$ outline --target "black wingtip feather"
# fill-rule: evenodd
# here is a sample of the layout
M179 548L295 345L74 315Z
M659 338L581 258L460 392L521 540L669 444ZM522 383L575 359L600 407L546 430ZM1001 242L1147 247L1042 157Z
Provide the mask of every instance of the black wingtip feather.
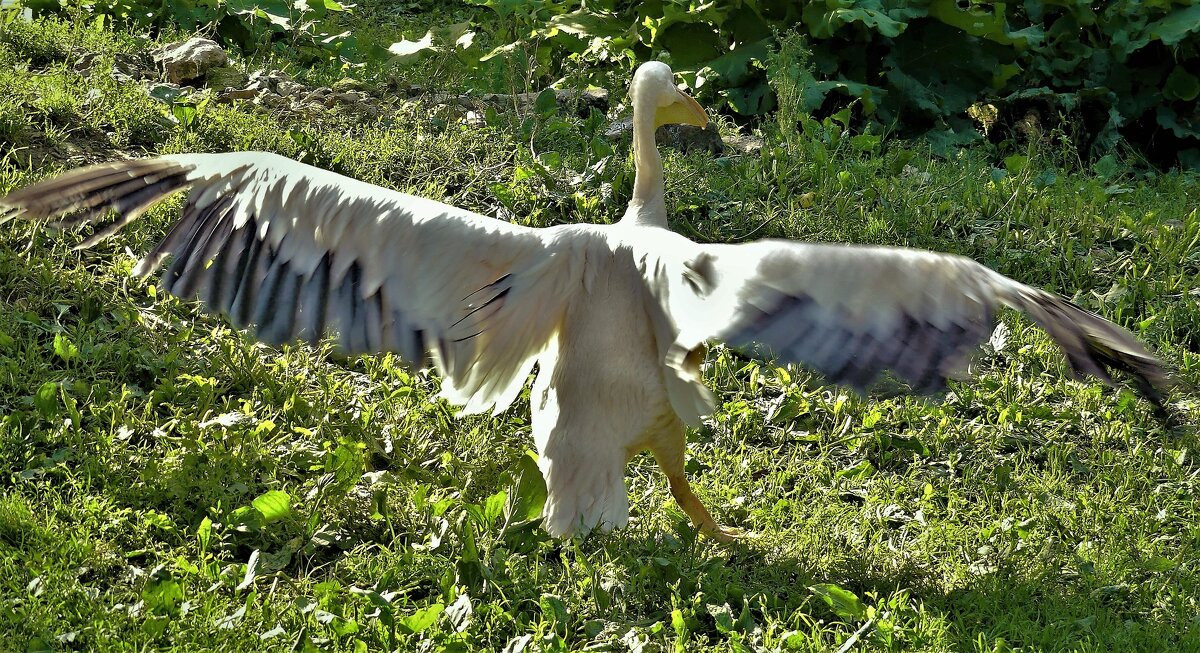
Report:
M1024 309L1044 328L1062 348L1070 366L1077 377L1094 375L1112 386L1113 382L1106 370L1117 370L1129 376L1141 393L1160 410L1165 407L1166 395L1174 385L1162 361L1148 352L1132 333L1062 297L1041 291L1034 291L1023 294Z
M90 209L78 218L65 221L65 225L73 225L92 220L102 215L111 207L123 212L140 205L148 204L189 186L191 182L186 178L192 167L166 159L138 159L100 164L68 172L14 191L0 199L0 206L7 207L10 216L34 220L49 220L78 209Z

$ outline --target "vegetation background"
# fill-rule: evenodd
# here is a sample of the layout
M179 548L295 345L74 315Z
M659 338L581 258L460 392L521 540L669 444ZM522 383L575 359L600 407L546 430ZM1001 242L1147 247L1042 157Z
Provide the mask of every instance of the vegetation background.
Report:
M478 95L597 85L618 105L633 65L649 58L667 58L714 115L726 140L753 135L761 146L722 154L665 152L672 227L700 241L740 241L764 237L908 245L965 254L1021 281L1060 292L1131 329L1165 358L1183 384L1164 423L1128 390L1068 381L1058 353L1041 332L1009 313L973 369L977 378L930 402L885 387L862 399L800 370L747 362L716 348L705 371L722 406L689 443L689 475L721 520L759 535L728 547L696 537L648 457L629 466L633 524L617 534L554 542L536 524L544 492L532 456L525 402L496 418L454 419L454 408L435 400L437 377L387 356L338 359L325 347L266 348L127 271L170 222L178 204L160 208L95 251L71 252L84 235L8 224L0 236L0 650L805 651L1200 651L1200 522L1196 385L1200 380L1200 184L1196 178L1199 3L1028 1L1006 4L832 0L817 2L368 2L352 7L329 0L110 0L86 4L25 0L5 7L0 35L0 193L88 161L180 151L271 150L380 184L532 225L615 220L632 190L628 137L605 137L610 117L549 102L467 109ZM155 47L199 33L222 41L239 72L364 93L370 102L315 106L222 99L222 88L172 89L137 67Z

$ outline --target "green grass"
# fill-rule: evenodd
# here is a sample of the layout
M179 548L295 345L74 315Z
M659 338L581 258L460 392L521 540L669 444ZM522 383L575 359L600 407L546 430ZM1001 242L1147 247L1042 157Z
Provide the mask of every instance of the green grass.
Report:
M69 251L84 236L10 224L0 234L0 651L75 650L496 650L527 640L526 650L837 651L857 632L855 651L1200 651L1199 407L1190 388L1177 393L1166 425L1129 391L1067 381L1061 357L1043 334L1012 313L1001 316L1012 332L1004 349L980 356L974 382L957 384L940 403L881 393L865 398L824 385L800 369L751 364L718 348L706 372L722 406L705 427L689 434L689 473L697 491L723 521L759 536L725 547L696 537L649 457L637 457L627 470L633 523L615 534L554 542L521 515L538 489L530 474L528 405L524 399L498 418L454 419L453 407L434 401L437 379L387 356L341 359L308 347L267 348L127 272L173 219L175 201L91 252ZM1053 150L993 167L990 151L935 161L918 145L849 140L829 121L800 132L766 126L761 154L714 159L666 153L668 196L676 230L706 242L772 237L911 245L966 254L1026 283L1056 290L1134 330L1166 359L1183 383L1200 384L1200 181L1183 175L1056 169ZM69 67L80 50L115 52L144 46L137 38L44 21L0 29L0 193L82 162L129 154L266 148L358 177L534 225L615 220L631 192L630 144L603 145L601 121L546 115L476 128L403 107L374 124L334 112L319 124L289 122L245 106L207 105L186 129L137 87L78 75ZM611 154L598 177L581 174Z

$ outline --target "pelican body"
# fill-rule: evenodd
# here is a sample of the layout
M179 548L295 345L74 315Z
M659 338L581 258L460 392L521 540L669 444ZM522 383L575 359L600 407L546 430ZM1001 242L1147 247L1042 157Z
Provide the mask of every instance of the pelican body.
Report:
M701 531L723 541L738 533L717 523L691 489L684 474L686 429L714 410L714 399L699 374L708 341L719 340L816 369L832 381L862 389L888 369L919 391L936 390L959 371L992 329L995 308L1004 305L1026 312L1060 344L1076 376L1089 374L1111 383L1108 367L1129 373L1148 397L1157 402L1169 382L1161 364L1125 330L1055 295L1021 284L966 258L911 249L817 244L772 240L733 245L696 243L668 229L662 166L654 140L655 127L665 123L707 124L703 109L677 87L666 64L650 62L637 69L631 85L636 175L632 198L622 219L614 225L565 225L533 230L441 203L385 189L268 153L182 154L88 166L30 186L0 199L0 222L15 218L46 220L82 210L60 224L76 225L116 212L118 220L98 230L82 247L112 235L169 194L191 188L180 219L133 271L146 276L171 259L163 276L163 288L181 297L195 297L266 342L315 341L332 332L345 354L393 352L414 365L434 364L443 374L441 395L470 413L507 410L537 364L531 397L533 435L548 492L543 525L550 534L562 536L623 527L630 517L623 470L632 456L648 448L666 474L673 497Z

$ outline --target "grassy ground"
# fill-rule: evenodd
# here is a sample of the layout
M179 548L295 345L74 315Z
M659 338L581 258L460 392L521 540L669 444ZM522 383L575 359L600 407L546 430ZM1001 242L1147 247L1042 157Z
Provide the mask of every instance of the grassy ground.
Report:
M94 252L70 252L82 237L9 224L0 234L0 650L440 650L1200 651L1199 406L1190 390L1174 396L1174 422L1160 423L1130 391L1068 381L1057 350L1022 318L1006 313L1007 342L980 357L974 383L956 384L940 403L879 394L864 399L821 384L800 369L748 364L717 349L707 371L722 408L689 444L692 483L721 520L760 535L726 547L696 537L648 456L629 466L632 525L614 534L564 542L550 540L526 516L540 489L531 468L527 402L498 417L455 420L452 407L431 400L438 383L428 371L409 371L390 356L337 359L324 350L264 347L126 273L172 218L176 206L160 208ZM995 168L984 151L940 162L918 147L843 138L835 123L767 131L760 154L719 158L667 154L668 199L677 229L699 240L734 241L768 236L912 245L966 254L1024 282L1062 292L1137 332L1189 383L1200 384L1200 182L1188 176L1061 170L1054 143ZM82 162L128 154L261 148L302 157L360 178L536 225L614 219L631 191L628 143L619 143L598 176L581 174L610 154L599 121L551 115L472 128L412 109L368 123L337 110L316 124L291 121L247 106L206 105L185 129L137 86L72 72L80 53L145 50L142 39L42 22L0 28L0 193ZM536 152L559 151L562 162L544 169L533 162Z

